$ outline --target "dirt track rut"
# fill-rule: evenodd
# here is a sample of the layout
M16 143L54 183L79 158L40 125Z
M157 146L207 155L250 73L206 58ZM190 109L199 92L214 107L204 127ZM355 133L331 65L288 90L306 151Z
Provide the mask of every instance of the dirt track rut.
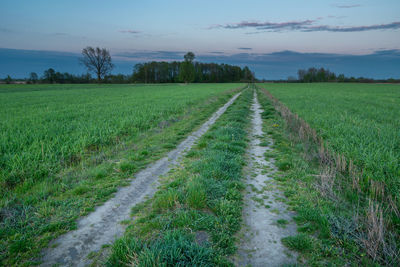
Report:
M69 232L59 237L51 243L49 247L43 251L42 263L41 266L86 266L92 262L87 256L92 252L99 251L104 244L110 244L123 234L125 230L125 226L119 222L130 218L130 212L132 207L149 197L153 196L157 189L159 177L165 174L178 163L179 159L189 151L195 142L205 133L236 99L241 94L239 93L234 96L222 107L218 110L197 130L188 137L166 156L137 173L129 186L121 188L112 199L108 200L104 205L97 207L94 212L85 217L80 219L77 224L77 229Z
M254 95L254 99L252 107L254 114L252 120L252 126L250 136L250 145L248 151L248 164L245 170L247 173L246 181L248 186L244 200L244 209L243 213L244 225L240 233L241 240L235 262L236 266L279 266L296 263L296 255L282 245L281 238L296 234L296 227L292 220L293 214L286 209L286 205L278 200L284 197L278 189L271 175L276 169L273 160L266 161L264 157L264 153L271 149L272 140L268 136L269 146L261 145L261 138L265 139L262 127L263 122L261 116L262 110L258 101L256 92ZM278 219L287 221L288 224L277 225Z

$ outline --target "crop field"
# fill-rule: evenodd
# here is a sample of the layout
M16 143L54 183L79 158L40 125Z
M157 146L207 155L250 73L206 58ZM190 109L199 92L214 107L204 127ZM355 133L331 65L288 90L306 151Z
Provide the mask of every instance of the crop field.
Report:
M308 122L327 143L329 148L353 160L356 165L363 169L365 177L384 183L391 194L400 203L399 195L400 189L400 85L338 84L274 84L263 86L285 104L295 113Z
M399 261L398 243L395 237L399 235L400 224L399 217L400 197L400 86L392 84L339 84L323 83L299 84L262 84L270 93L311 126L322 139L327 150L337 155L343 155L342 161L336 159L336 165L341 165L340 169L353 170L334 177L332 172L316 170L303 160L311 155L296 158L290 153L282 152L281 160L289 170L288 179L295 179L299 186L293 187L287 183L288 192L296 191L301 196L301 187L306 186L303 196L294 200L297 204L296 209L303 221L320 226L318 230L331 238L336 237L344 246L352 247L356 243L367 252L358 251L354 257L362 262L364 256L368 254L381 264L392 265ZM290 136L301 136L305 132L298 128ZM292 140L292 143L304 148L304 142ZM349 263L342 258L334 264L340 265ZM313 190L321 193L316 197L308 190L312 186ZM298 118L294 118L289 122L275 122L279 124L292 123ZM344 236L343 231L352 231L351 235ZM331 177L331 183L322 177ZM315 153L321 153L318 147ZM318 180L307 178L313 176ZM285 150L281 144L281 152Z
M257 259L268 263L268 250L283 264L297 263L309 266L396 266L400 261L399 239L400 231L400 86L391 84L311 83L262 84L209 84L109 85L105 84L77 85L0 85L0 252L0 265L12 266L60 263L60 259L71 258L69 263L115 266L229 266L240 263L257 265ZM252 219L260 228L247 224ZM257 220L252 214L266 215Z
M91 211L95 205L103 202L135 172L150 162L160 157L169 150L231 97L234 89L245 86L240 84L199 84L186 86L178 85L0 85L0 182L1 186L0 215L0 261L6 264L27 263L55 236L75 227L75 219Z

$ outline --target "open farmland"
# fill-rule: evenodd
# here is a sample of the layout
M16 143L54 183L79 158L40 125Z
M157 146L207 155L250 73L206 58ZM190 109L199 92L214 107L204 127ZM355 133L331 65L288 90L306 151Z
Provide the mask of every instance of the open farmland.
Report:
M275 102L278 110L285 120L274 118L276 124L271 131L276 132L274 137L279 152L278 164L288 172L283 178L286 194L292 196L291 201L298 214L299 231L311 233L318 232L318 236L322 241L315 239L315 235L299 235L296 242L308 242L309 248L300 247L312 264L318 264L327 260L326 249L321 247L321 243L329 242L331 252L329 261L336 265L345 265L355 260L368 265L367 255L377 263L392 266L399 263L398 239L400 226L399 216L400 198L400 86L392 84L356 84L318 83L316 84L261 84L285 106ZM342 248L347 248L346 257L340 252ZM280 141L285 134L290 141ZM317 138L314 136L312 128L316 130ZM286 105L294 114L285 109ZM341 243L340 249L334 246Z
M346 158L354 160L355 164L364 170L365 182L371 179L384 182L389 193L399 202L400 184L400 85L338 84L272 84L263 86L307 122L313 128L317 130L317 134L327 142L329 148L346 156Z
M76 218L91 211L95 205L103 202L136 171L174 147L185 136L210 115L233 94L232 89L244 86L239 84L200 84L187 86L177 85L4 85L0 87L0 145L1 219L0 261L10 264L20 263L32 257L55 236L74 227Z
M261 265L274 261L278 265L296 263L314 266L377 265L398 266L399 192L399 89L398 85L324 83L316 84L283 84L263 84L111 85L4 85L0 87L2 110L1 131L1 158L0 259L3 265L94 265L121 266L196 265L200 266Z

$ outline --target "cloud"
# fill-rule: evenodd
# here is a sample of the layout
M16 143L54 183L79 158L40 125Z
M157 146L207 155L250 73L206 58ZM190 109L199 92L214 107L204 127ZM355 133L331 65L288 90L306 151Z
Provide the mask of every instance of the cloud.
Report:
M355 26L345 27L329 26L325 25L315 26L310 26L303 29L300 31L309 32L321 31L336 32L359 32L375 30L391 30L400 29L400 22L392 22L394 23L384 24L380 24L364 26Z
M119 30L118 32L122 33L137 34L141 33L141 31L133 30Z
M219 28L230 29L256 28L258 30L283 31L281 30L293 30L300 29L308 25L314 24L313 23L317 20L305 20L303 21L294 21L278 23L268 22L253 22L245 21L238 23L234 23L222 25L221 24L215 25L210 26L209 29Z
M354 4L352 5L334 5L335 7L340 8L346 8L344 9L348 8L352 8L361 7L361 5L359 4Z
M324 67L339 74L343 72L346 76L384 78L394 77L398 79L399 75L398 70L400 67L400 49L393 49L391 50L382 50L376 51L370 54L361 55L323 53L304 53L292 51L283 51L271 53L240 53L228 55L198 55L197 60L201 62L211 62L233 64L243 66L248 65L255 73L258 78L277 79L285 79L289 76L296 76L297 70L312 67Z
M329 32L358 32L376 30L393 30L400 29L400 22L394 22L386 24L365 25L361 26L340 26L320 25L316 25L316 23L319 19L314 20L293 21L276 23L270 22L251 22L245 21L238 23L233 23L222 25L214 25L208 28L209 29L221 28L226 29L255 29L255 32L248 32L245 34L256 34L264 32L274 32L291 31L314 32L328 31Z
M242 50L252 50L252 48L246 47L240 47L237 49Z

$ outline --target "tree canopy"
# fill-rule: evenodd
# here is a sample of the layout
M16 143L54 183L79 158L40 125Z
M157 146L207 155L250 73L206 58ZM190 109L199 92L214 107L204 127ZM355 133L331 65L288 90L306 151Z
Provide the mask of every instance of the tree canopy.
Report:
M226 64L208 63L194 62L192 66L194 70L194 78L189 76L188 82L202 83L237 82L250 82L255 79L253 74L248 67L240 68L242 67ZM153 61L151 62L136 64L133 71L132 79L134 82L145 83L164 83L185 82L181 73L184 68L180 67L187 61L179 62L176 61L172 62L157 62Z
M82 55L81 62L85 65L89 72L93 72L97 76L97 80L100 82L106 75L110 73L114 66L112 63L110 52L106 49L97 47L95 48L88 46L82 50Z

